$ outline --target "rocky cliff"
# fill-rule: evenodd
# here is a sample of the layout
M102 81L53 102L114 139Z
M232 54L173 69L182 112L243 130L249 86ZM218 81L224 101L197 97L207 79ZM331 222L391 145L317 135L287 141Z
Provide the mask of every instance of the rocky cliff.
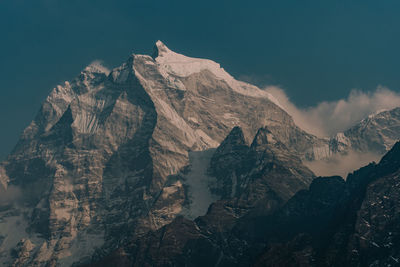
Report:
M191 219L205 214L209 204L223 197L218 191L233 190L221 187L208 173L208 165L215 149L236 125L241 127L244 141L250 142L260 128L265 126L299 157L313 158L313 148L327 143L300 130L289 116L270 95L254 86L236 80L213 61L187 57L171 51L162 42L157 42L153 56L133 55L122 65L110 71L96 62L84 69L76 79L56 87L46 99L33 122L26 128L14 150L0 166L0 178L5 196L14 191L18 193L12 204L3 204L0 212L1 262L6 265L68 265L89 260L95 255L102 255L111 251L129 235L141 235L169 223L180 213ZM217 186L210 191L208 183Z
M115 261L119 264L150 265L174 265L199 263L221 265L246 265L261 253L269 253L265 242L252 239L265 236L258 232L243 228L246 224L260 222L259 218L271 216L297 199L312 182L314 175L302 162L329 158L336 153L346 153L350 150L385 152L398 136L398 110L389 111L369 118L353 128L332 138L319 138L301 130L273 97L255 86L236 80L215 62L206 59L192 58L173 52L158 40L151 55L131 55L126 62L110 71L99 63L94 63L85 68L76 79L54 88L44 102L32 123L25 129L13 151L0 166L0 264L7 266L66 266ZM332 183L341 185L336 190L339 195L344 182L336 177ZM328 207L331 200L330 187L326 191ZM371 201L378 196L370 193ZM349 178L346 184L356 180Z
M350 174L346 181L337 176L316 178L311 184L308 190L301 190L287 201L280 201L278 193L274 199L265 194L267 201L261 201L250 209L238 199L222 200L212 205L207 214L192 221L179 216L170 224L141 238L132 241L101 260L89 266L99 266L115 264L119 266L395 266L399 265L400 251L399 211L400 203L398 189L400 182L400 143L397 143L382 159L378 164L372 163Z

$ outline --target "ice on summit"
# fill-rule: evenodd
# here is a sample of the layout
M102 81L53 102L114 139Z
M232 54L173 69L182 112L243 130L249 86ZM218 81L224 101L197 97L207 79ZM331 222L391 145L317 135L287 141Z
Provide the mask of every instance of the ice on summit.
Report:
M22 140L10 157L10 161L0 165L0 187L6 187L9 180L26 183L29 196L37 198L37 202L24 208L17 208L16 216L8 217L9 210L0 211L0 235L7 237L0 242L0 265L12 266L14 258L3 257L12 249L19 248L18 242L24 238L36 246L29 255L17 259L45 265L51 261L60 266L69 266L83 262L99 248L110 250L124 238L125 231L135 226L142 231L156 229L172 221L178 213L191 218L204 215L210 204L219 198L212 193L209 187L216 180L208 174L208 167L214 150L236 124L242 127L246 138L250 140L258 129L268 124L277 132L294 131L290 116L267 99L275 102L269 94L252 85L236 80L215 62L205 59L187 57L171 51L161 42L157 42L155 56L133 55L126 62L110 71L97 60L85 68L75 80L56 87L47 98L35 119L25 131ZM43 222L49 223L44 236L41 240L42 230L35 227ZM25 224L18 225L19 214L24 214ZM14 171L7 174L7 170L28 170L23 172ZM202 75L186 77L207 70ZM238 183L234 177L232 184Z
M223 79L234 79L221 68L219 64L211 60L198 58L193 58L189 57L173 52L160 41L156 41L156 50L159 51L154 54L158 56L155 59L159 66L163 67L165 69L170 73L182 77L186 77L192 74L200 72L203 70L208 70L212 72L216 77Z
M274 103L281 107L277 99L270 94L262 90L255 86L235 79L220 66L220 64L208 59L196 58L188 57L184 55L176 53L171 50L161 41L157 41L154 50L153 57L158 65L164 73L164 77L168 74L180 77L187 77L191 75L202 71L207 70L214 74L219 79L224 81L236 92L244 95L254 97L267 98Z

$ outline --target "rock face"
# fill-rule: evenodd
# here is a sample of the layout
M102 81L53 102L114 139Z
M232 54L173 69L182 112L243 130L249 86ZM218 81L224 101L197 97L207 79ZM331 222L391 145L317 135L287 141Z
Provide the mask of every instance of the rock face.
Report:
M246 144L244 140L242 131L239 127L235 127L224 141L220 145L211 159L209 173L216 178L216 185L211 185L211 189L223 199L229 199L238 198L249 205L253 205L260 199L264 198L269 192L273 195L284 201L288 200L294 193L301 189L306 187L311 183L313 176L312 172L302 165L302 161L265 127L259 129L250 147Z
M235 181L230 177L224 177L222 184L215 181L217 174L206 171L214 151L236 125L241 127L242 142L251 143L259 128L265 127L299 158L314 158L314 148L326 145L326 141L317 138L300 130L289 116L270 95L254 86L235 80L214 61L186 57L169 50L162 42L157 42L153 56L133 55L122 65L110 71L97 63L87 66L75 80L56 87L47 98L33 122L26 128L14 150L0 166L0 180L6 195L14 191L18 192L16 199L10 204L1 203L0 216L1 253L0 262L4 265L58 265L67 266L77 262L84 262L107 253L131 235L141 235L169 223L180 213L191 219L206 213L209 204L225 196L225 192L235 195L240 194L246 180ZM294 184L282 195L283 199L309 183L309 179ZM209 190L209 183L216 186ZM309 178L311 173L305 169Z
M238 223L251 214L269 214L280 208L291 197L298 191L307 188L314 177L313 173L301 164L301 160L281 143L267 128L260 128L250 147L245 143L243 132L239 127L235 127L218 148L211 159L209 173L217 177L218 184L210 186L216 193L221 196L220 200L211 205L206 215L199 217L192 221L182 217L178 217L171 223L154 232L150 232L146 235L134 239L99 262L93 262L94 266L114 265L121 266L233 266L245 264L244 260L248 257L243 251L243 240L237 238L234 233Z
M330 146L333 153L346 151L350 149L361 152L373 152L382 155L389 151L392 147L400 138L400 108L396 108L394 109L380 112L369 116L354 126L342 133L336 134L330 141Z
M399 219L399 210L400 198L397 190L400 182L400 143L397 143L382 159L379 164L371 164L349 175L346 182L338 178L324 178L316 179L312 184L309 191L300 192L286 204L285 208L279 214L275 215L276 222L269 226L264 225L270 240L274 237L276 242L271 242L257 262L258 266L295 265L301 264L319 266L394 266L398 265L400 244ZM284 233L284 229L293 229L288 233ZM321 190L321 184L325 189ZM317 182L320 186L316 186Z
M216 63L210 60L187 57L173 52L158 40L152 56L133 55L122 65L110 71L96 62L85 68L75 80L56 87L46 99L34 120L25 130L11 154L0 166L0 266L70 266L107 261L140 266L195 264L246 265L266 248L266 244L254 239L263 236L254 231L242 231L244 226L276 213L296 192L308 188L315 175L301 161L326 158L337 152L344 153L349 149L384 151L397 136L397 122L390 118L399 116L398 111L391 111L386 115L379 115L340 135L331 140L318 138L301 130L273 97L255 86L235 80ZM322 197L329 197L329 187ZM347 180L346 185L358 179Z
M265 202L257 207L249 210L240 205L240 201L220 201L211 206L207 214L192 221L179 217L170 224L122 247L92 266L99 266L115 264L119 266L398 266L400 256L400 200L399 196L400 174L400 141L382 159L379 164L373 163L350 174L346 182L340 177L321 177L313 180L308 190L301 190L284 204L277 203L274 209Z

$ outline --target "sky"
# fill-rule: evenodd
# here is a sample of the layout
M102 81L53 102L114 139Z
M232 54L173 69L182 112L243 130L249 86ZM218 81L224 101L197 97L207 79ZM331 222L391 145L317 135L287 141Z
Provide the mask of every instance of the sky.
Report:
M400 61L400 1L395 0L329 1L288 1L284 0L274 1L210 1L144 0L140 1L70 0L0 0L0 126L0 158L9 153L23 130L34 117L43 101L52 88L66 80L72 80L86 65L95 60L102 60L110 68L120 65L132 53L151 54L154 43L160 39L172 50L190 56L208 58L218 62L234 77L254 83L261 87L276 86L283 90L286 96L299 108L316 107L323 101L337 102L349 98L354 89L366 94L373 94L378 86L389 88L395 95L400 89L399 65Z

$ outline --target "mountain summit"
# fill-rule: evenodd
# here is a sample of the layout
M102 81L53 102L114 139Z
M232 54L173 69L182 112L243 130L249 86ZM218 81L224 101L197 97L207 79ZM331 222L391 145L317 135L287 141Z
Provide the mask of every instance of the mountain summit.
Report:
M111 250L129 236L136 236L161 227L180 215L193 218L206 213L208 205L223 197L211 191L209 184L215 184L215 178L209 175L208 167L214 151L235 126L239 126L247 143L251 143L259 128L266 126L300 157L312 157L314 146L327 144L295 127L292 119L269 94L252 85L236 80L221 68L219 64L207 59L190 58L172 51L158 40L153 57L145 55L132 55L126 62L110 71L97 61L87 67L72 81L56 87L45 100L33 122L26 128L13 151L0 166L0 180L6 191L15 190L20 192L12 205L3 206L0 212L1 264L18 266L47 264L68 266L74 263L85 262L97 253L103 254Z

